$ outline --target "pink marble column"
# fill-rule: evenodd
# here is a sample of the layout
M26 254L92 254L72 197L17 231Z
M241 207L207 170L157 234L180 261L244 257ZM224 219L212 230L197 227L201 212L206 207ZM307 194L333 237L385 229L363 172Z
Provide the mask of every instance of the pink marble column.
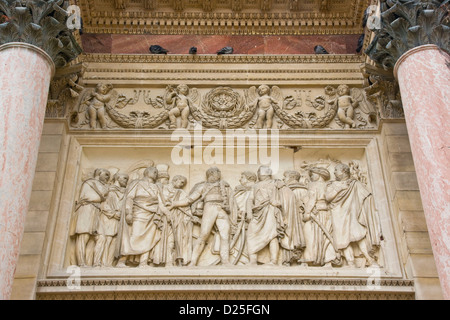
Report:
M434 45L424 45L407 51L397 62L394 71L400 87L406 122L421 195L423 206L440 281L445 299L450 299L450 64L450 56Z
M23 234L25 219L28 209L39 147L48 95L50 81L55 69L54 64L50 57L41 49L25 43L8 43L0 47L0 201L0 299L9 299L11 294L13 280Z

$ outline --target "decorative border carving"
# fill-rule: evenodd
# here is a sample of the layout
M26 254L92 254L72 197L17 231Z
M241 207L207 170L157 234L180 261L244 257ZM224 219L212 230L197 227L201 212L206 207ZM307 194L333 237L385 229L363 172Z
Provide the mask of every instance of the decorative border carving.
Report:
M308 55L304 54L296 55L202 55L174 54L170 55L116 54L93 54L82 55L82 62L99 63L191 63L195 64L202 63L241 63L246 64L250 63L254 64L269 63L289 64L310 63L364 63L364 57L360 55L350 54L316 55Z
M82 16L84 23L84 32L88 33L133 34L192 34L217 35L224 34L247 35L255 34L274 35L348 34L357 34L363 32L360 23L366 3L364 0L331 2L322 8L319 1L309 4L302 3L295 6L292 2L287 0L272 6L265 6L258 1L255 5L235 6L231 5L230 8L213 4L209 7L196 5L186 1L180 6L176 7L156 4L148 6L143 2L117 6L112 2L107 4L96 2L92 0L81 0Z
M181 299L185 300L202 299L291 299L301 300L318 299L325 300L329 299L366 300L415 300L414 282L410 280L381 280L376 284L382 287L378 290L367 289L367 279L218 279L96 279L82 280L80 290L76 291L65 290L66 286L66 280L46 280L37 282L37 300L93 299ZM216 290L217 286L232 286L233 290ZM93 286L103 292L94 292L89 288Z

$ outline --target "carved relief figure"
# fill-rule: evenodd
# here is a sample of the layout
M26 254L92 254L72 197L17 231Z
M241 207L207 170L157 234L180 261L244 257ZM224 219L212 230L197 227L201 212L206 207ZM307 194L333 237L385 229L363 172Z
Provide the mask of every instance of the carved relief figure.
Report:
M293 170L288 171L284 172L284 180L286 184L293 192L295 196L296 202L297 213L298 215L297 222L303 234L304 241L304 245L307 245L308 240L304 231L304 226L302 219L304 211L305 203L308 194L308 190L304 183L300 182L301 178L301 174L297 171ZM292 259L296 259L298 261L300 258L302 252L299 251L295 252L293 257L292 255Z
M334 242L331 215L325 195L328 180L330 179L330 174L327 169L319 167L311 167L309 173L311 182L308 185L308 199L305 205L304 219L305 223L304 228L307 239L307 245L302 260L303 263L320 266L330 267L332 261L334 262L340 255Z
M354 108L357 107L358 103L354 101L350 94L350 90L348 86L344 84L337 87L337 92L339 97L337 99L338 110L337 115L340 121L345 124L345 128L355 128L356 126L354 119Z
M248 234L247 239L250 258L250 264L257 265L258 261L258 253L267 246L269 246L270 258L269 265L274 265L278 264L278 260L280 249L280 242L287 239L286 230L287 226L283 218L280 188L285 184L272 178L272 171L269 167L261 166L258 170L258 180L253 189L253 193L249 200L251 204L251 211L252 218L248 227Z
M273 127L273 120L275 112L272 104L280 104L278 97L282 97L278 87L272 87L272 94L270 87L266 85L260 85L256 91L259 96L255 98L251 104L251 106L257 106L258 108L257 113L256 128L260 129L264 128L264 124L269 129ZM252 92L254 91L253 87L250 91L251 97L249 98L254 98Z
M174 250L174 236L173 231L171 225L171 217L163 212L161 212L160 218L158 222L158 227L160 231L160 241L156 245L151 255L150 259L154 265L160 265L171 266L174 262L173 258ZM160 190L160 194L164 206L168 201L165 192L169 186L170 176L168 172L169 165L164 164L160 164L156 166L158 172L157 185Z
M355 256L353 248L353 243L359 249L369 265L376 264L375 260L369 253L373 253L380 243L382 237L378 214L375 209L371 193L365 187L361 182L351 179L349 166L342 164L338 164L335 168L334 172L336 179L333 183L329 184L326 190L325 199L330 203L334 243L338 249L342 250L349 267L355 266L354 260Z
M110 190L104 202L102 202L97 231L97 235L96 244L94 250L94 267L103 266L109 267L113 265L115 245L119 227L119 222L121 217L125 191L128 183L129 178L128 174L122 173L118 173L114 175L113 180L114 185L109 188Z
M76 237L75 252L78 265L82 267L92 264L95 240L95 236L97 235L97 230L100 212L101 203L105 201L109 191L109 187L108 183L110 178L110 171L100 168L94 171L94 177L83 182L80 192L79 198L76 203L74 215L71 227L71 235Z
M137 181L127 195L127 201L132 209L132 219L131 232L129 241L131 252L123 252L127 255L139 255L139 267L147 267L150 254L160 240L161 235L158 227L160 220L161 212L165 210L160 197L160 191L156 183L158 172L155 167L149 167L144 172L144 176L141 180Z
M233 197L235 209L231 217L232 225L232 233L233 235L230 246L231 248L232 264L247 264L249 261L248 251L246 243L247 232L247 228L252 216L250 215L251 209L249 199L253 191L253 187L257 180L257 175L250 171L241 172L240 185L236 186L234 190L234 197Z
M175 128L179 127L186 128L188 127L188 119L190 112L190 108L192 105L192 100L188 97L189 93L189 86L182 84L176 87L176 90L169 86L169 92L166 98L166 103L173 106L169 112L170 128ZM178 117L181 121L181 124L178 124Z
M226 182L221 179L221 171L216 167L211 167L206 172L206 181L195 186L188 198L184 200L174 201L169 208L171 209L181 207L185 207L200 199L203 204L203 211L200 234L194 247L190 266L195 266L205 246L206 241L210 235L214 226L217 226L217 233L220 238L220 249L219 249L221 264L226 265L230 264L229 256L230 246L229 240L231 228L229 216L231 208L231 204L232 194L230 186Z
M173 236L173 247L169 249L173 250L173 261L178 266L183 266L187 265L191 262L191 258L193 247L193 230L194 222L199 223L198 218L193 216L189 206L184 207L177 207L170 210L170 224ZM165 186L163 192L164 199L169 205L177 201L183 201L187 199L187 194L183 189L187 183L187 178L181 175L173 176L171 183Z
M89 117L89 122L91 129L96 129L97 118L99 122L102 129L106 128L105 108L105 104L109 103L112 97L109 93L112 89L112 84L105 84L101 83L96 86L95 92L92 93L88 100L87 113Z

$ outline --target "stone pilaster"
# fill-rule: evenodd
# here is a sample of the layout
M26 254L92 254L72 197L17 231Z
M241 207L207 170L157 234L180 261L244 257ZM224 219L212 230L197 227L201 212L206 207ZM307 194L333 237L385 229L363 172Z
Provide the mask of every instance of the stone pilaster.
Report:
M448 134L450 119L448 108L448 99L450 72L448 67L450 62L449 52L449 1L416 1L396 0L388 1L380 0L381 28L374 31L375 37L366 52L373 60L385 69L394 69L395 75L399 84L411 148L418 179L418 182L431 242L444 298L450 299L450 261L449 232L450 222L449 211L450 196L448 192L450 188L448 163L450 159Z
M35 1L0 0L0 67L2 74L0 81L0 92L1 102L0 117L2 121L0 125L0 204L0 299L9 299L11 295L12 285L24 229L24 222L30 198L48 95L50 81L55 71L55 67L63 67L80 53L80 49L67 26L67 12L61 7L63 0Z

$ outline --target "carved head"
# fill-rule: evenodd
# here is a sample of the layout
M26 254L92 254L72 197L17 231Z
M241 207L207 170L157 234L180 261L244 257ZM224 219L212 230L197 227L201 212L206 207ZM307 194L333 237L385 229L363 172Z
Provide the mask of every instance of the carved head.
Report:
M211 183L219 181L221 178L221 171L216 167L210 167L206 172L206 177L207 181Z
M185 185L186 187L187 182L187 178L185 176L179 175L177 175L173 177L172 182L173 186L177 189L182 189Z
M189 88L188 86L184 84L181 84L177 86L177 89L178 93L185 95L188 95L189 93Z
M270 167L266 166L260 166L258 170L258 179L261 180L265 180L272 177L272 169Z
M258 87L258 94L261 95L259 96L266 95L270 94L270 90L269 86L266 85L262 85Z
M284 181L287 182L291 181L298 182L300 182L299 181L301 177L300 173L294 170L289 170L284 172Z
M113 179L118 182L119 186L125 188L127 186L129 179L129 175L125 173L116 173Z
M94 178L96 178L103 183L108 183L110 179L111 174L110 174L109 170L101 168L99 168L94 171Z
M156 167L149 167L144 170L144 177L146 177L154 181L156 181L158 177L158 171Z
M334 174L336 178L337 181L347 180L350 176L350 168L348 165L340 163L335 168Z
M248 184L255 183L257 180L257 175L254 173L250 171L245 171L241 173L241 177L239 181L243 186L250 185Z
M313 167L309 169L309 174L311 181L317 181L321 178L323 178L324 181L328 181L330 178L330 173L327 169L318 167Z
M338 86L337 91L338 95L342 96L344 95L348 95L350 91L349 86L344 84Z
M100 93L101 94L107 94L113 88L112 84L99 83L96 87L96 91Z

